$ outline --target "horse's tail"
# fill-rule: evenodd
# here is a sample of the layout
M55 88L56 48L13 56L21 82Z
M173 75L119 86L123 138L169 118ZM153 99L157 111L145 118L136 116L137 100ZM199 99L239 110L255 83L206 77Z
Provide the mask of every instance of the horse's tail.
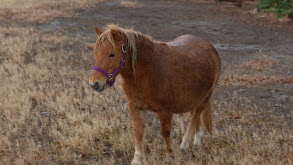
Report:
M205 108L201 114L201 119L202 123L205 127L211 136L212 134L212 109L211 102L212 98L210 97L207 104Z

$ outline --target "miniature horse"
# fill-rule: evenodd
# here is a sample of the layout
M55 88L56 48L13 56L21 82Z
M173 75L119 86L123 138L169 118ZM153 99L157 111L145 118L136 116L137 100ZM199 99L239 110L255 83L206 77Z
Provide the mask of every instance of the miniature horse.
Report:
M120 74L122 78L123 89L128 100L128 105L132 115L135 139L135 152L132 164L142 164L143 153L143 141L145 122L142 111L150 110L158 114L161 124L161 133L165 140L167 151L172 152L170 135L172 114L191 112L191 123L184 137L180 146L181 149L187 151L193 135L195 135L194 144L200 145L204 127L211 135L212 125L211 96L219 78L221 67L220 60L216 50L212 45L202 39L189 35L183 35L170 42L163 42L155 41L150 37L130 29L124 29L115 25L108 25L103 31L97 28L95 29L98 37L95 47L95 52L96 60L94 70L90 77L89 82L93 89L100 92L106 89L107 86L113 86L117 75Z

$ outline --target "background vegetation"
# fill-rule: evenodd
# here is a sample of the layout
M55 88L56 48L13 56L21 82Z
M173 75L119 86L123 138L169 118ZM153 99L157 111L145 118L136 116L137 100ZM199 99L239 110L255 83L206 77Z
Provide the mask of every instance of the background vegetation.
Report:
M293 14L293 10L292 5L290 2L290 0L258 0L256 7L262 11L263 12L267 12L275 14L278 17L284 17L282 16Z

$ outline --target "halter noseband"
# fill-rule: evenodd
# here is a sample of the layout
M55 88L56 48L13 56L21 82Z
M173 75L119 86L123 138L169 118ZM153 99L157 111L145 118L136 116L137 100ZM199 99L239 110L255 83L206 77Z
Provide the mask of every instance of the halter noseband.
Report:
M115 81L114 76L115 78L116 73L117 74L119 70L123 68L123 66L125 63L126 48L124 42L123 37L121 37L122 43L123 61L122 59L122 61L118 68L111 74L110 74L102 69L96 66L94 66L94 70L98 71L105 75L108 79L109 83L109 87L112 87L114 85Z

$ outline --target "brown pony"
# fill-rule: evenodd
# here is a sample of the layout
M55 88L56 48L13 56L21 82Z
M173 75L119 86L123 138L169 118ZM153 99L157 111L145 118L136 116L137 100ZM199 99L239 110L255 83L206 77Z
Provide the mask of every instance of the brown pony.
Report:
M94 90L101 92L108 86L114 85L115 77L120 74L123 81L123 88L128 100L128 105L132 115L135 139L135 152L132 164L142 164L143 153L143 141L145 122L142 111L150 110L158 114L161 124L161 133L165 140L167 151L172 152L170 135L172 114L191 112L191 123L186 133L183 138L180 148L185 151L189 150L189 145L194 134L195 135L194 144L200 145L204 127L211 135L212 129L212 122L211 99L212 92L216 85L219 78L221 67L220 60L216 50L213 46L204 40L190 35L183 35L169 42L159 42L154 40L150 37L130 29L124 29L115 25L108 25L103 31L97 28L95 29L98 37L95 47L95 51L96 61L94 70L89 80L90 84Z

